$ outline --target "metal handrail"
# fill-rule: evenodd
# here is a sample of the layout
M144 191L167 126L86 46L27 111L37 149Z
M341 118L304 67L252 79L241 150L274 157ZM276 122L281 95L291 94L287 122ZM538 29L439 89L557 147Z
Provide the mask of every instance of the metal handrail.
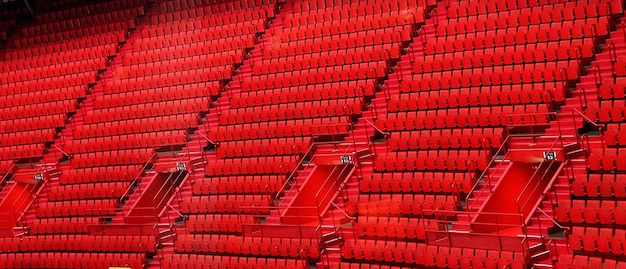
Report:
M195 131L195 133L199 133L198 134L209 142L216 146L219 145L219 142L212 141L207 135L198 130L199 131Z
M58 150L67 157L71 156L67 153L61 148L55 144L53 142L52 146Z
M606 146L605 147L604 131L606 127L604 125L600 125L596 123L579 110L575 108L572 108L572 117L575 122L577 113L582 119L593 126L599 130L600 137L600 141L602 146L603 153L605 152ZM589 139L587 134L583 136L587 138L587 148L589 148Z
M124 199L128 196L132 189L133 185L135 185L139 180L142 176L144 172L147 167L153 160L156 156L156 153L153 153L146 163L145 163L139 171L139 172L132 181L126 191L122 194L118 200L120 205L121 205Z
M557 222L554 218L550 216L544 211L539 207L538 206L537 210L544 215L552 222L558 227L563 230L569 230L569 227L563 226Z
M494 154L493 158L491 160L487 165L485 170L483 171L481 175L476 178L476 181L464 199L467 203L467 199L468 201L470 195L477 189L480 184L480 179L485 177L493 163L495 162L498 157L498 153L505 150L506 145L509 140L510 136L507 136L498 149ZM470 206L465 205L467 209L471 208L475 205L476 201L475 201ZM504 162L500 162L496 168L496 172L499 168L502 164ZM478 195L481 195L484 190L483 188ZM508 153L504 156L508 155ZM490 185L489 181L488 184Z
M285 191L287 187L290 183L288 182L292 179L303 164L306 158L306 156L310 154L315 149L316 145L315 143L312 143L307 150L302 156L302 157L298 163L295 167L286 178L285 182L283 184L274 197L274 199L278 199Z
M382 134L383 134L384 137L387 138L391 135L389 134L391 133L387 132L384 131L378 127L373 123L367 119L365 119L363 120L374 128L374 129Z
M576 108L572 108L572 112L577 114L583 118L586 121L591 124L595 127L600 129L604 129L604 126L600 125L599 125L596 123L583 113L577 109Z
M538 169L534 171L534 172L516 199L516 205L517 203L519 213L521 214L531 200L527 200L520 206L520 201L522 197L530 187L531 183L535 181L534 179L538 174L540 170ZM562 137L558 136L552 144L548 151L553 152L558 142L562 142ZM543 173L539 179L539 181L545 177L549 169L546 169ZM540 184L536 184L532 191L530 193L531 195L536 192L539 185ZM540 167L545 163L549 161L544 158L538 165ZM555 162L550 162L548 168L552 167Z

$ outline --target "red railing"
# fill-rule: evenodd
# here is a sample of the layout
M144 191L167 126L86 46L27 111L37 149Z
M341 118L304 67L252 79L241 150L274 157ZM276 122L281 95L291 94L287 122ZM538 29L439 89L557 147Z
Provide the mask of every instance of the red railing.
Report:
M475 205L478 200L477 198L482 197L488 188L490 194L492 190L491 180L484 179L490 170L493 164L498 160L504 160L508 156L509 152L504 152L507 151L507 144L509 141L510 136L507 136L500 146L494 154L494 156L487 165L485 170L483 171L481 175L476 178L476 181L464 199L466 203L466 209L472 209ZM500 161L492 172L497 173L501 168L504 162L505 161ZM477 194L475 193L480 186L481 179L485 181L487 188L483 187ZM473 195L474 201L470 204L467 203L471 195ZM500 156L504 153L504 157Z
M151 156L140 170L139 172L132 181L129 187L118 199L119 205L121 206L126 198L130 199L130 194L133 189L133 186L137 185L137 191L139 191L139 182L144 173L145 169L153 162L156 157L156 153L153 153Z
M298 171L302 168L305 160L307 160L307 156L311 155L315 149L316 145L315 143L312 143L307 150L302 156L300 160L293 170L287 175L284 183L274 196L273 198L275 199L279 199L282 195L287 195L293 190L291 189L285 193L285 190L286 192L288 186L291 185L293 178L297 175Z

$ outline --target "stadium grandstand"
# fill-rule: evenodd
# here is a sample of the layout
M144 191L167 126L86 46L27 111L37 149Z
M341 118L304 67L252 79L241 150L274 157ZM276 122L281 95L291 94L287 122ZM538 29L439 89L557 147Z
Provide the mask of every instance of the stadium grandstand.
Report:
M404 268L501 269L626 269L626 210L626 169L626 22L622 0L78 0L2 0L0 8L0 268L293 269L400 269Z

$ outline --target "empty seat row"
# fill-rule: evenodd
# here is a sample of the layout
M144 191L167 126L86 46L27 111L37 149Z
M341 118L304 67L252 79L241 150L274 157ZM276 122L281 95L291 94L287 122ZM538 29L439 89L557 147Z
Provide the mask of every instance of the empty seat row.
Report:
M506 51L502 49L498 52L490 53L486 51L484 52L477 50L466 53L464 55L451 58L439 58L437 53L433 58L436 59L425 61L413 61L413 72L418 73L429 73L456 70L487 67L506 65L518 65L548 61L565 61L577 59L581 57L586 58L592 57L595 52L595 47L593 43L589 42L585 42L579 46L561 47L555 48L551 47L532 49L527 48L522 51L517 50L513 51ZM449 56L446 52L445 56Z
M596 225L601 224L606 226L613 225L621 226L622 227L626 225L626 215L621 209L626 205L626 201L601 200L580 200L576 199L571 201L571 203L561 202L557 208L555 208L555 217L557 221L564 223L572 223L578 225L584 224L591 225Z
M381 47L361 48L357 50L337 51L322 52L318 54L310 54L293 57L290 61L286 61L282 58L275 58L264 60L259 63L252 64L252 75L270 74L309 69L316 69L334 66L349 65L387 60L391 59L391 50L398 50L398 45L388 44Z
M515 32L507 31L506 33L481 36L477 36L473 38L457 39L453 38L443 41L433 41L426 44L425 51L426 55L430 55L450 53L461 53L465 51L479 51L506 47L525 46L530 46L526 44L535 44L536 47L543 46L542 43L547 43L544 45L559 45L563 47L575 47L578 45L588 43L590 39L594 44L597 35L608 34L608 29L606 24L596 32L594 24L586 27L579 25L575 26L540 30L532 29L528 31L521 31ZM588 57L592 51L587 50L583 55ZM499 60L498 58L493 60Z
M318 9L314 6L307 6L311 8L306 12L286 13L283 22L286 28L290 28L297 27L301 25L312 25L339 21L343 22L348 21L356 17L364 17L369 18L387 15L397 17L405 17L401 19L411 19L413 23L423 23L425 15L424 12L425 6L421 5L417 2L409 2L399 3L398 2L385 2L363 3L359 3L359 5L335 6L331 9ZM302 3L295 3L294 8L301 7ZM321 6L326 8L326 5Z
M148 236L131 236L127 235L117 236L111 236L107 235L103 236L94 236L77 234L71 235L56 235L34 236L26 236L19 238L5 238L2 246L4 252L34 252L49 251L78 252L82 251L89 252L148 252L152 253L156 252L156 241L154 237Z
M230 74L223 74L215 73L203 74L202 72L188 71L184 71L182 72L170 73L159 76L140 77L131 79L114 81L114 83L109 83L103 86L105 94L121 93L144 89L171 87L182 85L194 84L194 87L204 87L210 91L212 95L218 95L221 90L221 87L219 82L215 80L209 81L208 76L217 76L221 79Z
M571 236L569 234L569 242L573 251L597 252L604 253L611 253L617 255L624 255L624 241L626 237L626 230L622 229L587 227L573 227Z
M216 66L209 66L210 63L201 59L182 59L178 60L167 60L162 62L141 64L123 67L118 71L122 73L118 77L123 80L131 78L155 76L161 74L197 70L200 72L210 73L207 77L211 80L215 80L225 78L229 78L234 69L232 65ZM221 77L222 74L225 77Z
M84 123L89 124L126 120L173 115L191 113L198 113L201 111L208 111L211 101L207 98L196 98L192 99L186 99L146 104L141 104L129 106L119 107L89 111L84 116Z
M600 84L599 93L599 97L606 100L609 99L622 99L626 97L626 84L618 83L614 83L613 84L611 80L603 82L601 86Z
M404 27L401 29L391 31L368 33L353 33L353 35L340 35L336 38L331 40L327 39L310 39L305 42L285 43L281 46L267 47L263 52L263 59L277 58L273 56L277 54L279 58L308 54L357 48L388 44L395 44L411 40L413 29L410 27ZM391 58L397 58L400 56L392 54ZM394 53L394 50L389 51Z
M340 118L317 118L313 119L308 119L284 121L267 122L258 124L250 124L242 126L238 125L233 125L226 127L219 128L218 130L209 131L207 135L210 140L219 142L224 141L228 141L252 139L277 138L285 137L312 136L343 134L347 134L351 129L350 124L346 123Z
M45 152L45 146L42 142L38 144L32 144L12 146L0 147L0 159L4 160L13 159L21 159L39 157L43 156Z
M12 173L16 170L15 161L13 160L1 160L0 163L0 174L4 175L7 174Z
M545 125L550 122L549 113L546 106L528 105L523 105L519 106L487 107L478 107L467 109L454 109L430 110L438 113L415 115L400 115L388 114L388 118L379 118L376 122L376 126L380 126L384 131L403 131L433 129L456 128L493 127L499 127L509 125ZM526 111L526 114L515 113L512 111Z
M433 216L439 211L448 211L443 214L450 215L457 209L457 204L455 197L447 195L434 195L412 194L397 194L393 195L387 194L372 194L366 195L360 194L358 202L349 202L346 207L346 212L351 215L368 216Z
M359 183L359 189L361 193L446 193L450 194L458 192L469 193L472 189L475 180L469 173L459 172L415 172L404 172L400 173L374 173L370 176L365 176Z
M21 28L20 33L23 36L35 36L55 32L60 32L75 28L88 27L99 24L103 24L107 22L116 21L129 20L134 19L138 16L143 15L145 11L143 7L140 6L131 8L115 10L104 13L102 13L79 17L67 17L63 20L55 21L47 21L28 27Z
M134 19L131 20L123 21L88 27L83 27L78 29L35 36L17 39L13 39L11 44L18 48L24 48L40 44L55 42L59 42L65 40L103 33L114 33L124 31L135 28L136 23Z
M246 92L230 98L230 106L235 109L237 108L290 103L324 100L343 99L351 97L372 96L375 92L375 80L369 79L352 81L318 84L312 84L304 86L292 87L287 87L276 89L270 89L266 91L258 91Z
M423 131L397 132L392 133L388 140L388 149L392 151L397 151L427 149L466 149L495 148L499 148L503 141L501 128L499 134L483 134L479 133L471 134L452 133L439 135L433 134L429 134ZM479 131L492 128L475 128ZM460 129L452 129L455 130L462 130Z
M412 111L434 109L442 109L462 107L492 106L503 105L513 105L534 104L558 102L564 101L566 92L560 86L553 89L516 90L496 92L494 88L499 88L502 86L482 86L482 93L476 93L472 91L458 90L451 90L457 93L448 95L443 91L429 91L400 94L398 99L390 99L387 104L389 112ZM489 93L488 89L494 89ZM417 95L421 97L411 97Z
M296 259L268 258L264 257L228 256L206 255L196 254L174 254L172 255L166 255L161 262L164 269L205 269L209 268L214 269L230 269L234 268L243 269L301 269L305 267L306 262Z
M240 234L243 232L242 225L255 223L255 220L253 216L245 215L230 215L220 214L218 215L189 215L188 219L185 223L185 227L193 233L235 233Z
M296 2L292 4L293 6L294 15L298 15L319 12L320 10L327 11L342 8L346 10L347 14L357 15L388 13L392 10L402 10L411 9L417 7L425 7L434 5L436 3L431 0L407 1L403 0L394 1L390 1L382 3L377 2L373 3L352 2L348 1L344 2L337 0L316 0L312 1L306 1Z
M47 196L49 201L73 200L86 199L108 199L121 197L127 190L130 186L130 182L116 182L110 183L77 184L60 186L61 187L51 187L48 191Z
M506 10L501 11L502 16L494 16L490 13L461 18L457 16L449 19L447 24L440 24L436 27L438 36L458 34L458 35L476 31L481 32L520 26L526 26L534 24L549 24L553 22L577 20L582 20L595 17L612 15L612 10L606 6L608 1L602 1L602 3L590 3L574 5L574 2L560 4L540 6L535 8L529 8ZM500 5L491 6L491 8L499 7L505 9L507 7ZM453 8L450 12L456 12Z
M24 106L41 103L53 103L66 100L82 98L86 97L86 85L80 85L67 88L60 90L58 89L42 90L38 92L18 93L14 95L7 95L0 97L0 108L7 108L17 106Z
M89 231L89 226L94 224L98 224L100 218L94 217L77 217L75 218L44 218L35 220L33 223L29 224L30 233L34 235L57 234L87 234ZM16 249L12 252L16 252L19 250Z
M42 218L67 217L88 216L112 216L116 214L117 208L117 200L76 200L72 201L51 202L40 204L36 211L37 217Z
M39 79L19 82L17 83L8 83L0 85L0 90L10 95L14 95L24 93L33 93L42 90L42 89L47 90L54 88L58 89L61 88L69 88L77 86L83 86L97 82L96 81L98 72L94 71L84 73L77 73L54 77L48 77L43 79Z
M243 36L230 37L214 40L202 32L201 32L182 35L175 35L155 37L143 39L138 39L133 42L133 51L149 50L153 50L182 45L196 44L201 46L203 45L207 45L210 53L229 51L239 49L251 48L255 44L256 34L250 34Z
M349 243L342 247L342 257L348 260L367 261L390 262L404 264L425 266L431 268L462 268L460 269L477 268L483 269L492 268L506 268L519 269L526 268L521 253L517 253L506 251L451 247L431 245L427 245L419 243L396 242L367 240Z
M592 269L596 268L611 269L622 269L626 268L626 262L620 261L615 260L610 258L594 257L587 256L587 255L578 254L573 256L571 255L560 255L558 261L555 266L556 269Z
M468 36L472 36L477 33L484 32L495 32L501 30L513 29L520 30L525 30L533 27L540 29L546 25L550 25L559 28L574 25L580 23L606 23L606 17L600 17L599 13L595 8L598 6L588 6L590 10L596 10L595 14L591 14L588 16L584 14L567 14L568 9L560 10L553 10L554 13L546 12L542 12L541 17L536 15L523 12L517 12L509 17L505 16L498 18L493 18L484 20L471 18L464 22L459 22L448 24L443 27L438 27L437 32L439 37L443 38L455 36L459 37ZM604 16L609 15L610 11L603 10ZM577 19L575 16L581 16ZM548 23L543 22L548 20Z
M209 163L205 168L205 172L206 176L239 175L276 174L284 174L293 171L296 167L297 159L292 156L274 156L272 157L255 157L236 159L223 159Z
M73 169L63 172L59 178L59 183L63 185L74 184L108 182L127 181L131 181L137 177L142 171L142 165L114 166L89 167L80 169Z
M560 1L534 0L530 1L512 0L497 0L499 1L479 2L469 2L457 3L449 7L448 12L448 16L451 18L474 16L487 14L493 12L511 10L522 8L538 7L551 8L551 6L557 3L563 3L566 1ZM609 10L619 13L623 10L623 8L620 1L602 1L600 2L606 6L607 2L611 6ZM581 5L585 4L598 3L594 1L585 1L581 3L576 3Z
M296 155L305 153L309 148L311 144L310 139L300 138L277 138L279 139L259 140L250 140L226 142L221 142L217 148L217 153L219 158L240 157L260 156L281 155Z
M126 1L117 0L113 1L106 1L71 7L68 7L54 11L44 12L35 17L36 21L40 23L45 22L50 22L60 20L65 20L69 17L80 17L87 16L94 13L108 13L116 11L126 7L133 7L140 6L143 2L143 0L136 0Z
M608 148L602 152L602 149L592 149L591 154L589 155L587 164L589 168L594 171L626 171L626 159L619 157L626 155L626 148Z
M598 102L589 102L588 106L584 113L588 118L595 122L608 123L617 123L626 121L626 115L624 106L626 105L626 101L623 99L616 99L612 100L605 100Z
M582 197L595 198L599 197L608 199L615 198L617 199L626 198L626 174L589 174L587 179L582 176L576 175L571 185L571 191L573 196L578 197Z
M26 131L22 132L8 133L4 133L0 134L0 146L7 146L18 145L31 144L44 143L49 141L53 141L56 133L55 129L40 129L38 130Z
M282 185L285 179L286 179L284 175L250 175L246 176L232 176L212 177L208 177L195 180L192 186L192 192L196 195L218 194L239 193L252 193L259 194L273 192L279 189Z
M64 58L74 61L90 58L96 58L91 56L104 55L108 56L111 51L115 53L118 42L125 41L125 32L119 32L117 33L109 33L97 35L92 35L87 37L60 42L49 42L45 45L34 47L17 49L13 50L5 49L4 54L5 60L16 61L24 60L24 58L30 58L42 56L42 60L45 61L45 57L59 57L47 54L58 54Z
M149 38L168 35L183 34L193 32L203 31L206 35L212 39L220 39L229 37L260 33L259 32L264 32L265 18L261 18L258 20L234 24L226 24L211 26L209 26L210 20L206 18L198 20L189 20L181 22L176 22L165 24L152 25L152 26L141 29L141 34L142 38Z
M47 103L41 103L10 107L0 112L0 120L10 120L20 118L24 118L37 117L49 115L70 113L76 111L77 100L71 99Z
M347 98L349 99L327 100L298 103L289 103L287 104L231 109L228 114L220 114L219 119L220 125L226 125L273 121L327 117L331 117L359 115L363 112L365 104L363 98Z
M544 68L540 68L528 70L515 70L511 67L510 71L477 73L471 74L463 74L459 73L454 75L430 78L405 78L401 83L401 93L407 93L421 91L426 91L452 89L456 89L470 87L507 85L514 84L539 83L559 81L576 80L581 76L580 66L576 65L566 67Z
M88 153L93 152L126 149L135 149L177 145L181 145L187 142L187 130L177 130L175 131L155 132L134 134L119 136L102 137L87 139L77 139L69 141L63 146L63 148L67 154Z
M41 67L32 67L28 69L16 70L5 72L0 76L0 82L5 83L17 83L37 79L43 79L48 77L61 76L78 73L87 76L91 75L95 71L104 70L106 67L106 59L97 59L93 58L87 61L79 61L66 63L61 65Z
M219 253L239 255L250 255L259 256L257 255L280 257L290 258L309 257L313 259L319 258L320 249L316 241L312 239L288 238L278 238L242 237L227 235L180 235L175 242L175 248L177 252L184 253ZM303 257L301 251L306 251Z
M425 18L423 8L419 8L409 11L400 16L388 14L384 16L380 17L367 18L355 21L351 20L343 20L340 24L322 23L306 25L302 25L291 28L284 28L283 32L276 35L279 42L295 42L302 40L338 35L356 32L364 32L379 29L392 28L404 25L412 25L416 23L423 23Z
M154 161L155 157L155 150L151 148L142 148L144 149L121 150L97 152L93 153L82 153L73 155L70 161L70 166L74 168L80 168L104 166L115 165L120 165L143 164Z
M198 125L198 114L194 113L183 113L174 115L157 117L144 118L118 121L111 121L94 124L88 124L74 127L73 136L74 139L85 139L97 137L115 136L129 134L134 134L158 132L194 128Z
M267 17L272 17L271 8L252 8L241 10L230 10L229 12L219 13L212 12L213 6L209 5L205 6L199 6L192 8L155 15L151 16L150 19L151 24L155 25L174 22L185 21L192 18L208 18L208 25L213 26L241 23L256 20L263 19ZM178 2L160 2L161 6L170 4L174 4ZM164 10L168 10L164 6Z
M146 51L135 51L122 55L123 59L123 64L127 66L140 64L161 62L162 61L173 60L181 58L200 57L205 57L208 66L217 66L238 63L243 63L243 50L239 49L209 54L209 43L205 43L205 46L195 46L191 47L186 45L182 45L154 50Z
M0 121L0 131L5 132L16 132L36 130L54 128L60 127L64 126L67 118L67 114L58 114L54 115L50 115L35 117L12 119Z
M226 214L224 213L239 214L269 214L270 210L270 202L267 195L212 195L210 196L199 196L185 197L180 205L181 211L184 214L196 214L217 213Z
M388 72L386 62L378 62L376 65L372 64L361 64L350 69L336 70L329 70L329 68L322 68L319 71L311 69L306 72L281 73L282 77L266 78L262 78L251 80L245 80L241 82L242 91L246 92L298 86L310 84L338 82L348 80L369 79L373 79L381 77L385 77Z
M396 171L422 171L427 170L450 171L469 171L482 170L486 169L489 159L487 156L482 156L479 150L424 150L419 152L390 152L377 158L374 163L374 167L375 171L385 171L389 172Z
M108 95L104 98L99 98L95 99L93 104L95 109L99 109L133 105L145 103L162 102L186 99L191 99L204 98L209 99L211 94L209 90L203 87L192 85L179 85L172 87L168 87L157 89L153 89L139 90Z
M414 218L396 217L368 216L360 216L354 226L355 233L360 238L377 238L393 240L426 240L426 230L438 230L439 228L436 221L425 219Z
M9 269L28 268L52 268L56 269L67 268L83 268L106 269L113 267L122 267L136 269L144 268L144 264L147 262L145 254L129 253L87 253L81 252L77 253L71 252L42 252L40 253L4 253L0 254L0 267Z

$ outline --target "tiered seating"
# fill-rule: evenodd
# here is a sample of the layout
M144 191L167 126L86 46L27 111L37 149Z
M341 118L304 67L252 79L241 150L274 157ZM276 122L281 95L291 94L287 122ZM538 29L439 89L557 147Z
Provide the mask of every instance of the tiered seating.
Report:
M0 13L0 18L2 18L0 21L0 40L5 41L7 40L11 31L17 24L17 20L22 16L28 14L28 10L23 2L9 1L1 4L0 10L2 10Z
M137 6L138 1L126 4L111 5L109 9L103 10L95 14L76 10L73 18L57 18L53 20L24 25L13 34L4 52L4 61L0 63L2 88L5 93L0 102L4 112L0 116L4 142L0 148L0 158L5 160L41 157L45 151L45 144L54 141L57 129L65 124L68 114L75 111L78 98L84 98L90 85L96 82L99 72L105 68L109 56L115 54L118 42L124 41L126 33L134 22L135 17L143 11L142 7ZM128 12L117 13L114 9L123 11L126 7ZM86 10L97 6L86 6ZM49 16L46 12L40 16Z
M424 39L423 56L418 45L409 50L409 63L400 62L399 66L406 67L410 72L396 72L386 84L389 97L387 115L381 115L375 125L390 133L388 140L388 153L379 154L374 162L374 174L360 180L360 197L348 207L348 212L358 216L356 248L365 252L358 254L350 244L342 255L345 261L380 261L441 268L482 268L486 266L520 268L524 267L524 257L517 257L513 263L507 266L513 253L489 253L485 250L467 249L475 258L487 257L492 261L464 261L456 256L448 256L451 250L446 247L423 246L423 257L406 257L389 249L396 248L395 244L407 245L404 240L424 240L423 231L406 230L399 220L425 224L426 229L438 229L436 222L418 218L428 217L433 218L438 210L450 218L455 217L453 211L458 209L457 199L460 193L471 193L475 180L475 171L485 170L491 157L483 149L499 149L505 135L504 126L515 126L522 129L548 127L553 103L559 103L566 100L569 82L578 80L581 74L583 61L594 56L599 36L606 36L609 31L611 10L575 13L577 9L601 10L608 2L563 3L532 5L528 2L519 5L497 1L462 1L449 4L448 19L435 25L435 38ZM391 221L386 225L379 224L380 218Z
M417 266L432 268L508 268L519 269L526 268L523 262L523 258L512 252L496 250L486 250L428 245L420 243L410 242L398 242L382 240L357 240L355 244L349 242L341 248L343 259L359 261L372 261L380 263L408 264L412 267ZM340 268L344 268L343 263Z
M177 268L191 268L195 269L204 268L229 268L234 267L248 269L255 268L270 269L268 268L285 269L297 269L302 268L305 266L304 262L292 259L271 258L259 257L218 256L214 256L191 254L176 254L171 256L165 256L165 260L162 261L162 265L164 269Z
M0 116L2 132L1 159L8 164L14 160L42 157L48 144L56 140L59 127L65 126L69 116L76 112L78 101L86 98L122 42L126 41L127 33L134 28L137 17L143 15L145 0L123 1L114 0L97 3L86 3L79 1L57 2L51 12L40 12L33 23L26 22L12 34L3 52L4 60L0 65L0 89L4 94L0 101L3 112ZM106 268L120 266L141 269L147 261L146 253L156 253L156 238L152 236L89 236L90 225L99 225L119 212L120 198L126 193L146 162L153 159L153 149L144 146L160 142L142 136L124 137L125 141L103 138L93 127L82 125L76 133L90 139L81 140L63 137L72 142L56 145L69 153L69 164L61 166L62 174L42 191L34 209L36 219L28 219L29 232L25 236L4 239L0 268ZM101 113L103 117L91 119L106 126L107 115ZM127 114L111 111L110 115L118 120ZM87 112L85 101L81 113Z
M621 261L617 261L613 259L608 258L604 259L600 257L591 257L583 255L564 255L560 256L555 268L560 269L587 269L598 268L613 269L615 268L620 269L626 267L626 262Z

